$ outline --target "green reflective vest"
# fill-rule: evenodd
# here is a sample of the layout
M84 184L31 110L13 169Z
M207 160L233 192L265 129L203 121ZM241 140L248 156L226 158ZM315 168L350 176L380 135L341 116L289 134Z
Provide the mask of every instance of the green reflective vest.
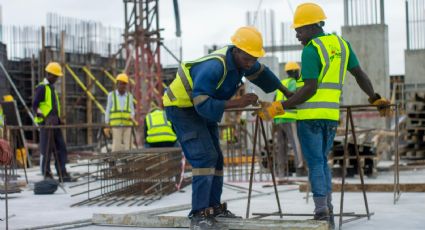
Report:
M296 119L297 117L297 113L296 109L286 109L284 114L275 116L274 118L281 118L292 119ZM282 91L276 90L276 97L275 101L278 101L287 100L287 99L283 93L281 92ZM294 78L289 78L289 77L281 81L282 85L283 85L287 88L289 87L289 83L292 81L296 81L295 80Z
M3 110L0 104L0 126L4 126L4 117Z
M176 135L172 129L171 122L168 121L165 112L161 110L156 110L146 115L147 133L146 141L147 143L170 142L175 142L177 139Z
M44 117L35 117L34 121L38 124L42 123L47 116L49 115L53 108L52 99L52 92L48 84L47 85L44 81L40 83L39 84L37 87L42 85L45 89L45 99L39 103L38 109L42 111L41 112ZM61 111L59 98L57 93L55 89L55 94L57 106L57 109L58 117L60 117L60 111Z
M218 59L223 64L224 70L223 75L218 84L216 88L217 89L221 86L224 81L227 74L226 57L226 53L229 47L225 47L215 51L208 55L194 61L188 62L182 62L177 72L176 77L169 86L166 91L163 97L163 102L164 106L175 106L183 108L186 107L192 107L197 104L199 104L208 99L208 96L202 95L192 98L191 93L192 95L193 83L192 78L190 74L190 68L195 64L206 61L212 59Z
M340 97L347 69L349 54L349 49L347 44L341 37L334 35L327 35L313 39L309 43L316 47L321 61L322 67L318 80L318 86L316 94L314 95L304 103L297 106L297 120L322 119L333 120L338 121L340 113L339 111Z
M129 126L133 125L133 123L131 119L130 100L130 96L132 96L128 91L124 106L122 109L117 97L117 95L116 91L113 91L112 96L112 107L110 111L109 122L110 126Z

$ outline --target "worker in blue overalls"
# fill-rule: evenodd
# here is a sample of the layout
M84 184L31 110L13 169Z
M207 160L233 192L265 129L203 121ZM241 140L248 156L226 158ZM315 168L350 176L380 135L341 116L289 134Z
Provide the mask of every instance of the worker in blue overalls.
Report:
M167 89L163 97L163 101L167 117L172 123L185 155L192 166L192 209L189 215L191 222L191 229L216 229L221 226L214 217L236 218L234 214L227 210L226 204L221 204L221 198L223 183L223 156L220 148L218 124L221 120L225 109L234 108L240 108L256 104L258 100L257 94L249 93L235 99L231 99L241 85L243 76L267 93L272 92L278 88L283 90L280 81L270 69L256 60L265 55L261 33L253 27L248 26L239 28L231 38L233 45L227 46L197 60L188 62L182 62L177 72L176 77Z

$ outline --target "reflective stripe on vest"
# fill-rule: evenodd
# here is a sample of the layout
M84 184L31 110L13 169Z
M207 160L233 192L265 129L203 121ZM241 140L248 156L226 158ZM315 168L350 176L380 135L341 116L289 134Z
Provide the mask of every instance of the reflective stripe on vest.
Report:
M297 107L298 117L297 115L298 120L318 119L339 120L339 108L341 92L343 86L348 64L349 52L347 43L341 38L335 35L328 35L316 38L310 41L311 44L316 47L322 64L322 69L318 81L318 88L315 95L305 102Z
M282 115L275 116L274 118L279 118L292 119L296 119L297 117L297 110L295 109L286 109L284 114ZM287 100L286 96L280 91L278 90L276 90L276 101L278 101ZM282 85L283 85L287 88L289 87L289 83L292 81L296 81L295 80L294 78L289 78L289 77L281 81Z
M213 53L191 62L182 62L178 69L177 73L175 78L166 90L166 91L163 97L163 102L164 106L190 107L197 104L201 103L207 99L208 99L208 96L202 95L192 98L192 93L193 85L192 78L190 75L190 68L194 65L198 63L213 59L219 60L223 65L224 70L223 75L218 83L216 90L220 87L224 81L227 74L226 57L226 53L228 49L227 46L223 48L213 52Z
M49 115L53 108L52 99L52 93L50 88L49 85L43 82L41 82L37 87L42 85L45 89L45 96L44 100L39 103L38 109L40 110L44 117L46 117ZM57 106L57 109L58 117L60 117L60 112L61 108L60 107L60 103L58 95L55 89L55 94ZM38 124L42 123L44 120L44 118L42 117L35 117L34 121Z
M155 110L147 115L146 119L147 127L147 135L146 139L147 143L169 142L173 142L177 140L177 139L176 135L172 129L171 123L168 121L165 112L161 110Z
M132 121L131 120L130 99L130 93L127 92L127 94L126 99L124 104L124 108L121 108L121 106L117 98L117 94L115 90L112 93L112 108L110 112L109 123L112 126L129 126L133 125Z

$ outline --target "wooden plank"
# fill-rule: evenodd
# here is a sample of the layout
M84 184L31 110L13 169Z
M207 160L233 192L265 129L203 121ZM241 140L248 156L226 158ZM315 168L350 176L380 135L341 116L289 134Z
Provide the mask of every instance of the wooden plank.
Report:
M179 216L159 216L145 215L123 214L94 214L92 220L93 224L102 225L137 226L137 227L152 228L188 228L190 225L190 221L187 217ZM251 219L232 219L225 218L221 219L218 219L219 223L229 229L244 229L273 230L281 229L304 230L314 229L317 230L323 230L328 229L327 223L318 221L308 220L291 220Z
M384 184L365 184L365 188L366 192L394 192L394 184L392 183L386 183ZM403 192L425 192L425 183L409 183L405 184L400 184L400 191ZM346 192L361 192L361 184L346 184L344 187ZM333 184L333 192L340 192L341 190L341 184ZM307 184L301 184L299 187L299 191L302 192L306 192L307 186Z

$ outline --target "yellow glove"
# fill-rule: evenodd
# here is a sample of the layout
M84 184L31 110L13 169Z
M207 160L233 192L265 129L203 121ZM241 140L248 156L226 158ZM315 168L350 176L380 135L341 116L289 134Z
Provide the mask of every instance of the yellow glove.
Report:
M103 129L103 132L106 138L110 139L111 135L110 128L107 127Z
M392 115L392 110L390 106L387 106L391 104L390 101L382 97L378 94L375 94L373 98L369 98L368 100L372 105L376 105L377 107L377 109L381 117L388 117Z
M283 115L285 112L281 102L280 101L276 101L271 103L267 102L261 102L261 108L258 112L258 115L261 119L266 120L272 120L275 116L279 115Z

